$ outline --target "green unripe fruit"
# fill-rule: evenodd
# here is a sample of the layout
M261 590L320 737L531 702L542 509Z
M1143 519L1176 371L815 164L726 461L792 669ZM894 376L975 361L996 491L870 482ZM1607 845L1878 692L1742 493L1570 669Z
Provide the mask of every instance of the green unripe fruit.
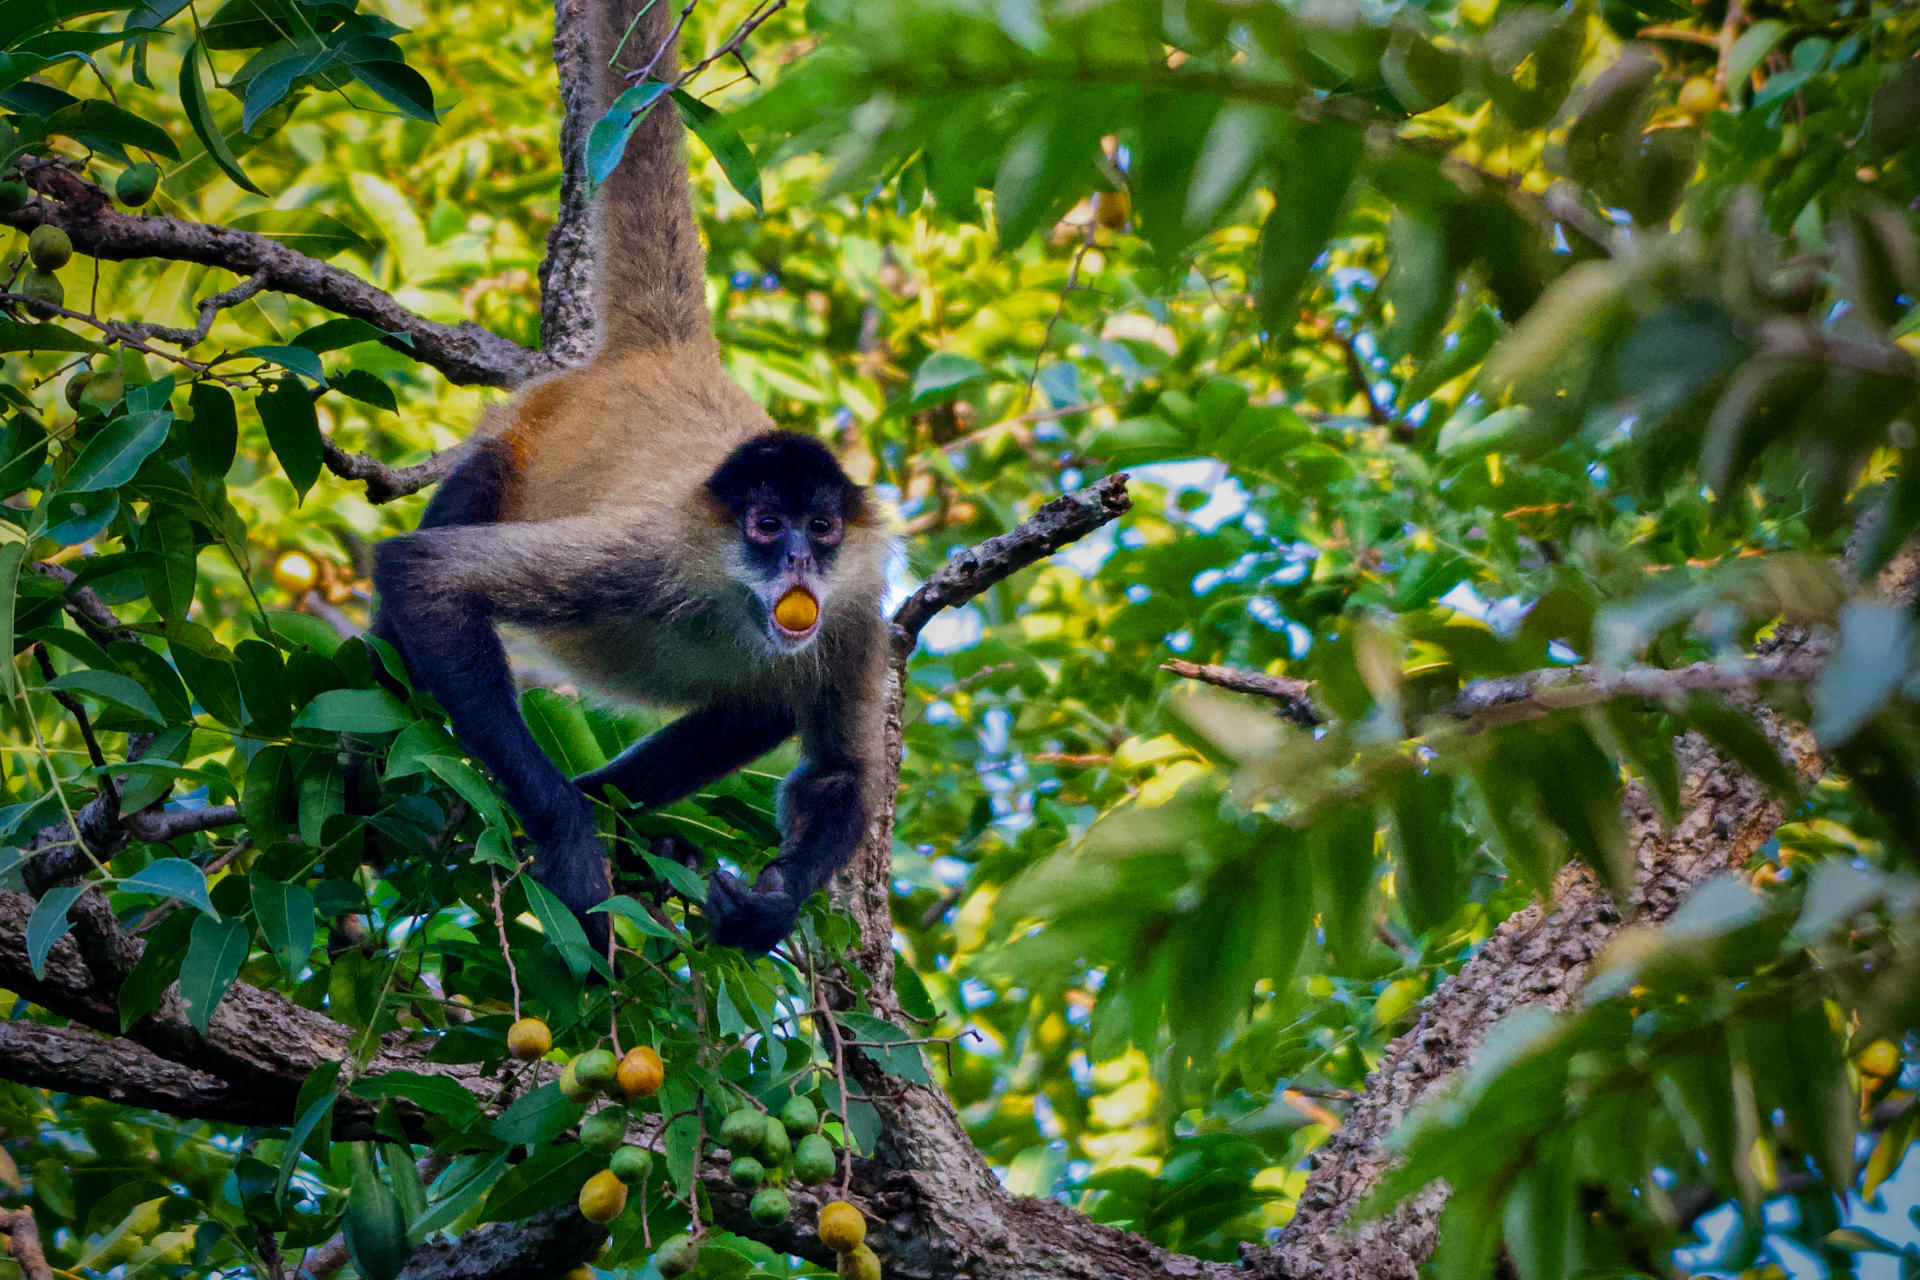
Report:
M795 1177L805 1186L817 1186L823 1184L832 1177L837 1163L833 1148L825 1137L816 1132L802 1136L795 1150L793 1167Z
M750 1201L749 1211L754 1220L761 1225L771 1226L785 1221L791 1214L791 1203L785 1192L777 1188L767 1187L757 1192Z
M581 1083L578 1077L579 1058L568 1061L563 1069L559 1082L560 1089L564 1096L575 1103L582 1103L590 1101L595 1091Z
M610 1050L596 1049L581 1054L575 1061L576 1079L583 1088L595 1092L603 1092L614 1088L617 1078L618 1060Z
M760 1160L752 1156L739 1156L733 1160L729 1172L730 1178L735 1185L744 1189L748 1189L759 1186L765 1179L766 1171Z
M16 286L17 292L33 300L57 306L64 306L64 289L57 277L48 272L31 267L21 273Z
M24 208L31 198L31 189L25 182L16 179L0 182L0 213L12 213Z
M721 1142L731 1151L737 1154L744 1154L758 1150L763 1143L766 1131L765 1120L761 1113L751 1108L742 1108L729 1114L723 1122L720 1132Z
M631 1184L643 1181L651 1174L654 1161L652 1151L642 1147L626 1145L613 1152L609 1168L622 1182Z
M88 381L79 398L81 407L85 410L101 414L108 414L119 405L125 393L125 379L118 370L110 369L93 375Z
M131 166L120 174L115 183L115 197L121 204L131 207L138 207L147 203L156 191L160 175L156 165L142 161Z
M677 1277L690 1273L698 1263L699 1250L697 1245L687 1234L679 1234L665 1241L655 1252L653 1262L663 1277Z
M804 1096L794 1096L780 1112L780 1120L789 1135L796 1139L816 1129L819 1123L819 1113L813 1102Z
M34 229L29 237L28 254L34 265L43 271L50 272L58 270L71 260L73 252L72 242L66 231L56 226L43 225Z
M764 1121L764 1134L761 1146L766 1162L772 1166L785 1165L790 1160L792 1153L791 1141L786 1130L778 1118L768 1115Z
M71 376L65 387L65 398L70 408L78 411L81 406L81 397L92 375L89 370L83 369Z
M623 1145L628 1126L628 1116L623 1108L605 1107L586 1118L580 1126L580 1136L582 1143L591 1149L609 1153L616 1151Z

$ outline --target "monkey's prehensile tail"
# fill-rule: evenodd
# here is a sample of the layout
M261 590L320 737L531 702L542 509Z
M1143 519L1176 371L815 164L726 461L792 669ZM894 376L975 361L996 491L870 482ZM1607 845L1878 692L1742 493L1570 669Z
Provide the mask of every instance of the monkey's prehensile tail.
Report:
M598 200L597 295L604 350L625 351L707 340L711 333L704 288L704 254L693 217L679 112L668 96L658 97L628 142L623 159L602 188ZM593 55L597 117L628 85L624 72L651 67L648 79L670 81L679 69L675 35L678 9L672 0L589 0L595 14Z

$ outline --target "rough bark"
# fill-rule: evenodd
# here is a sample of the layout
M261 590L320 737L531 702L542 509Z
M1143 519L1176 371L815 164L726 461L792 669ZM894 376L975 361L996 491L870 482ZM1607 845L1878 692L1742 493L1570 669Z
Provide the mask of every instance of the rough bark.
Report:
M556 0L553 48L564 111L560 132L562 182L559 213L547 239L548 251L540 270L542 293L541 329L544 352L556 363L570 366L582 364L592 355L598 339L595 294L595 227L591 188L583 158L587 132L601 110L592 50L595 0Z
M77 252L108 260L155 258L200 263L263 279L264 287L303 298L341 315L359 318L386 332L404 335L411 345L396 338L386 340L390 346L437 369L454 382L510 387L551 366L543 356L468 321L452 327L423 318L359 277L298 252L266 236L217 225L192 222L167 215L132 216L77 199L61 202L39 197L16 212L0 216L0 221L26 232L40 225L56 225L67 231Z

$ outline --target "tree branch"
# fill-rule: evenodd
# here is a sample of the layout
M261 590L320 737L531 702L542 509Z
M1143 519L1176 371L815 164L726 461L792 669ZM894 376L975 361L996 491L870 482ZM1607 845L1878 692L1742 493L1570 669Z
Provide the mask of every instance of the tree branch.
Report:
M8 1250L18 1266L25 1280L56 1280L43 1251L36 1222L29 1208L19 1208L1 1218L8 1236Z
M1305 727L1313 727L1325 722L1308 698L1314 682L1217 664L1200 664L1175 659L1161 664L1162 669L1184 677L1233 691L1271 698L1280 703L1279 712L1286 718Z
M922 628L939 610L961 604L1013 573L1084 536L1130 509L1126 473L1116 473L1046 504L1015 529L956 554L901 605L893 615L895 650L900 655L910 651Z
M259 279L259 287L294 295L341 315L357 317L394 336L386 344L437 369L455 383L511 387L551 367L544 357L469 321L452 327L422 318L361 278L298 252L266 236L217 225L192 222L167 215L130 216L76 197L70 183L83 181L61 169L68 182L58 187L67 200L34 199L18 211L0 216L0 221L22 231L53 224L68 232L77 251L100 259L121 260L150 258L201 263ZM45 165L34 170L31 178L44 192L55 185Z

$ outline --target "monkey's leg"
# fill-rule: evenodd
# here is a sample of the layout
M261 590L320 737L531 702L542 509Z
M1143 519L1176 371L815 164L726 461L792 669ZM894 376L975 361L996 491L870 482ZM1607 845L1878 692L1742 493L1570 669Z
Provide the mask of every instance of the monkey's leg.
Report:
M460 740L492 771L537 849L533 876L580 918L595 946L604 948L608 927L605 917L586 913L612 893L588 798L542 753L520 714L518 695L495 626L495 618L540 617L568 606L553 596L567 589L535 568L551 561L547 543L568 538L567 521L553 526L501 525L438 527L387 540L377 548L374 578L381 600L382 628L400 651L414 679L443 705Z
M802 763L785 781L781 798L783 837L780 855L760 872L751 887L722 870L711 876L707 911L714 924L713 940L751 954L766 953L793 929L799 910L809 896L826 885L835 871L845 864L865 834L869 818L862 769L853 760Z
M574 780L588 796L603 797L610 786L635 805L653 807L672 803L767 753L796 731L796 718L786 708L721 704L698 709L638 741L606 765Z

